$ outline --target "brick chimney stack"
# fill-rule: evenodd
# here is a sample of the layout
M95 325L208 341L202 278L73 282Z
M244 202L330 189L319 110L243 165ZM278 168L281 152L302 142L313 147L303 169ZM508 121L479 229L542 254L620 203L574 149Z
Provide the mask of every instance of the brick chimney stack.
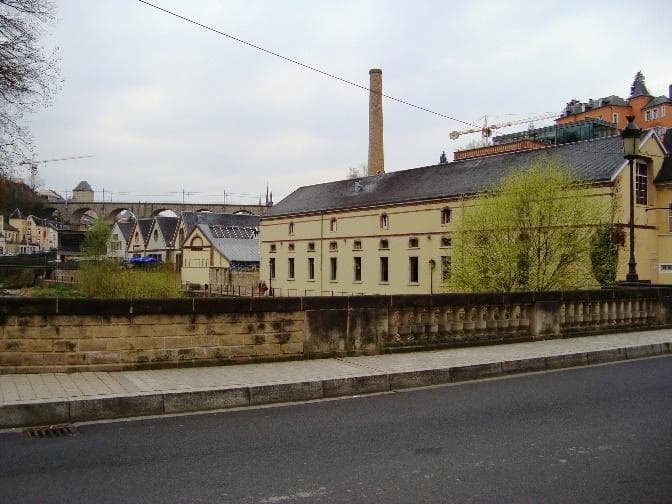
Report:
M368 176L384 173L383 134L382 90L382 69L372 69L369 71L370 77L369 123Z

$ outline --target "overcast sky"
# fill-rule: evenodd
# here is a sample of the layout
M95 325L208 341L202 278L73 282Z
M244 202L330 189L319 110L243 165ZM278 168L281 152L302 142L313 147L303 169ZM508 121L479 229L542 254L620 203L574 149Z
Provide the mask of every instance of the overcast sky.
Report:
M300 186L346 178L348 168L367 163L368 121L368 93L309 71L160 12L135 0L57 0L58 19L45 44L59 46L64 84L52 107L30 117L39 160L89 154L96 157L40 165L40 174L46 186L62 194L87 179L100 199L104 188L106 200L181 200L183 189L189 201L221 201L226 190L230 201L254 203L269 183L276 202ZM493 122L521 119L540 113L560 111L570 98L585 100L615 94L627 98L635 72L643 70L651 94L665 96L672 81L668 5L666 1L544 2L449 2L445 0L371 1L301 1L153 0L157 5L278 53L368 87L369 68L383 68L383 92L470 123L487 114ZM442 150L448 153L479 135L464 136L457 142L449 139L449 132L465 125L384 99L385 168L388 172L436 163Z

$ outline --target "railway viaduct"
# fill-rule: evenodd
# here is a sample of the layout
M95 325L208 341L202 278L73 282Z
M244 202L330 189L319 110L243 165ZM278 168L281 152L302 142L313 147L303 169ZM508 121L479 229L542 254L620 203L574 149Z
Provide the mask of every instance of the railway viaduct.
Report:
M137 219L153 217L166 210L170 210L179 216L181 211L207 211L223 213L243 213L261 216L266 214L272 207L265 205L230 204L152 202L113 202L71 201L51 201L45 204L46 210L57 211L63 222L73 225L78 225L84 215L94 213L99 218L103 218L112 223L119 214L126 210L132 212Z

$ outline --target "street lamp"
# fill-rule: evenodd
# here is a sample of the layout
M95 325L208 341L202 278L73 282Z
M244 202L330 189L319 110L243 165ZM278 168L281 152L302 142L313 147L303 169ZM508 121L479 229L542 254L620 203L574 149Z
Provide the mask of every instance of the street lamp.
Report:
M626 282L637 282L639 279L636 271L634 229L635 227L634 206L635 202L635 193L633 167L633 163L634 159L639 157L639 142L642 132L634 123L634 116L629 114L626 118L628 122L626 126L621 132L621 136L623 140L624 158L628 160L629 164L630 188L629 242L630 254L628 266L628 272L626 276Z

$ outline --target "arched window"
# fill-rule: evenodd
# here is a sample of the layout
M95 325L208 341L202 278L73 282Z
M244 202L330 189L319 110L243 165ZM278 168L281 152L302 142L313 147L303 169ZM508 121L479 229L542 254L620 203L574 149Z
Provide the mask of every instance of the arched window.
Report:
M196 236L191 240L190 247L195 250L199 250L202 249L203 245L203 241L200 237Z
M153 239L154 241L158 241L158 230L155 229L153 232Z
M449 208L443 208L441 211L441 224L446 224L450 223L451 217L451 209Z
M332 218L330 222L330 230L331 232L335 232L337 229L337 219L333 218Z
M293 222L290 222L288 226L288 234L290 235L294 235L294 231L295 227Z
M389 216L386 214L382 214L380 217L380 228L383 229L389 229Z

